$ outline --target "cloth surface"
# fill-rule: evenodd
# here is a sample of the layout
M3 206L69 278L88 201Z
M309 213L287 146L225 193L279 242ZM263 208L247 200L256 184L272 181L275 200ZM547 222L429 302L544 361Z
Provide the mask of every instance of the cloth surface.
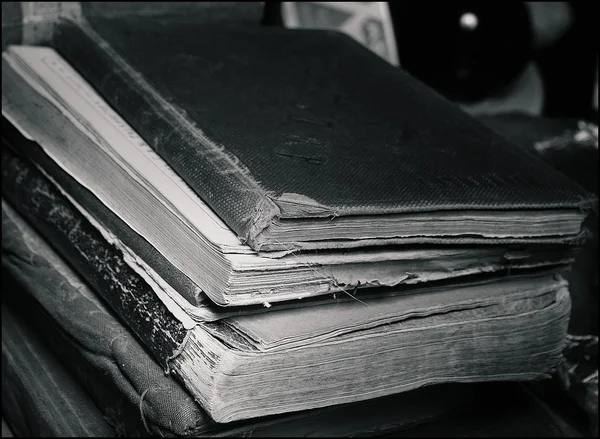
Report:
M78 436L82 437L95 436L111 436L115 433L104 420L100 411L89 398L84 390L60 364L58 360L53 354L40 340L37 334L21 322L3 300L2 305L2 411L9 421L16 436L58 436ZM3 289L7 286L3 281Z

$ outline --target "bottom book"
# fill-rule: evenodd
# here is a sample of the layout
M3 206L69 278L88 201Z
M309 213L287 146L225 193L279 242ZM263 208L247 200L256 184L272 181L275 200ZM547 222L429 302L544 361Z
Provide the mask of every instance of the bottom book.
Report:
M162 368L77 275L40 239L36 239L34 234L18 235L8 215L10 207L3 207L3 248L3 275L2 339L3 343L3 405L10 404L13 410L2 408L19 435L24 433L72 436L78 434L87 436L107 435L110 430L119 435L209 436L286 436L415 435L435 435L453 431L457 436L489 434L498 429L516 434L561 436L566 432L543 407L538 404L516 383L444 384L430 386L396 395L366 401L224 424L215 422L174 378L165 374ZM55 425L49 419L59 419ZM27 430L33 425L37 430Z
M77 337L67 333L39 303L3 270L3 286L11 293L2 298L2 392L3 410L17 436L91 437L156 435L173 436L175 431L156 427L157 416L169 422L184 418L178 411L187 412L190 422L198 414L197 424L186 430L186 436L255 436L264 437L335 436L454 437L573 437L581 435L518 383L443 384L423 388L400 395L365 402L308 411L294 415L277 416L229 426L217 425L201 415L201 411L185 398L166 412L146 404L142 392L138 406L128 403L127 376L102 372L89 349L78 344ZM161 385L169 378L149 371L144 378L149 385ZM103 350L102 337L98 337L98 350ZM103 309L90 309L98 315L104 315ZM170 403L183 396L175 392ZM107 378L117 380L105 388Z
M137 256L121 245L87 213L47 178L24 160L14 157L3 165L3 194L15 211L3 200L3 232L3 251L9 256L24 250L33 254L26 259L57 259L59 253L110 307L163 366L180 380L213 420L223 423L356 402L406 392L423 386L448 382L525 381L547 377L555 370L564 344L570 310L570 301L566 282L555 269L521 270L517 273L473 276L458 282L428 282L419 287L379 289L367 298L246 314L246 310L212 321L195 321L173 303L169 305L162 287L139 262ZM45 239L57 250L51 257L40 243ZM30 267L19 266L24 282L30 282Z
M207 434L214 436L236 436L250 434L257 436L341 436L384 433L412 428L421 423L430 421L473 402L474 387L457 385L433 386L402 394L361 402L224 424L215 422L190 395L174 377L165 374L163 369L142 346L135 337L95 295L78 275L41 239L30 229L26 235L19 234L12 221L19 221L17 215L5 204L2 211L3 220L3 313L9 314L11 309L30 325L58 357L101 411L104 418L119 435L136 436L150 434L168 436L193 436ZM23 361L13 360L5 369L22 376L20 380L7 380L3 389L22 387L13 394L47 394L34 386L43 387L53 380L36 380L31 377L31 369L23 366ZM23 343L10 343L11 318L3 319L3 355L11 360L10 352L22 349ZM61 404L61 410L70 410L69 404ZM31 417L35 417L38 409L33 407Z

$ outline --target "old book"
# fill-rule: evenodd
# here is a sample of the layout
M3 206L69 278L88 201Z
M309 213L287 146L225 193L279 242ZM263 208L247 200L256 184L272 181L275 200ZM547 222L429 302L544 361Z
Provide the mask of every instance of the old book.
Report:
M543 245L513 243L509 240L498 245L410 246L357 249L343 252L332 250L302 253L258 253L240 240L200 197L188 187L109 105L51 48L12 46L3 55L2 107L4 136L14 149L31 159L62 186L64 190L93 215L117 241L122 240L147 271L156 271L166 282L165 291L192 315L198 313L207 296L217 304L226 306L262 304L328 294L340 294L359 287L407 285L517 267L531 267L569 261L571 249L560 239L550 239Z
M100 425L107 421L119 436L141 436L149 434L158 436L265 437L327 437L395 435L411 437L444 433L465 436L472 432L483 433L558 436L572 431L559 428L560 424L517 383L443 384L367 401L225 424L215 423L173 378L166 375L135 338L102 303L82 280L54 252L39 250L47 246L44 241L18 234L5 217L5 239L12 240L11 251L3 253L2 296L3 368L3 394L4 412L21 434L41 425L47 429L34 431L36 435L49 430L60 436L72 435L77 419L89 422L86 435L99 436L109 434L92 426L94 421ZM39 405L56 407L56 388L65 402L57 419L44 418L45 411L32 409L25 401L34 401ZM87 392L86 396L100 408L89 410L77 396L69 396L83 387ZM36 368L44 366L53 379L39 381ZM85 410L85 415L69 416ZM44 423L34 421L43 418Z
M27 196L12 197L11 201L73 267L77 269L163 366L174 373L215 421L223 422L360 401L407 391L433 383L502 380L528 380L547 376L555 367L564 342L570 307L566 283L554 272L546 272L475 281L458 285L444 285L396 295L383 295L363 301L349 301L249 315L228 316L212 322L196 323L185 318L186 314L159 300L149 278L145 278L123 261L123 255L102 237L82 216L62 205L41 185ZM4 202L3 215L23 235L36 237L36 232ZM3 251L11 254L11 241L3 238ZM27 178L27 173L19 173L22 184Z
M50 43L214 211L245 242L258 251L290 251L298 249L348 248L367 245L413 242L507 242L572 241L580 234L584 211L594 198L531 154L513 148L506 141L413 78L390 65L341 33L279 29L266 29L218 31L166 20L89 18L89 23L60 22Z

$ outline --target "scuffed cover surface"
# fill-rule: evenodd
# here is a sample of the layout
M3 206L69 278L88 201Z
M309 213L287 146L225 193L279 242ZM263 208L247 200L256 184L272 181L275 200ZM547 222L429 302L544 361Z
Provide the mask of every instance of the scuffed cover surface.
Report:
M127 322L133 331L162 364L166 367L169 359L174 356L183 345L187 332L179 321L175 318L147 284L125 261L117 249L103 239L100 233L74 209L54 187L42 179L36 178L34 170L20 159L3 148L2 155L2 194L54 247L93 287L98 294L109 303L122 320ZM5 248L5 241L3 232L3 248Z
M505 140L416 81L340 33L278 29L248 29L231 31L200 29L189 21L129 19L89 19L92 32L65 20L58 25L52 44L182 177L243 238L256 248L259 236L275 218L327 217L455 209L578 208L592 201L587 193L528 152L513 148ZM118 61L112 50L127 62Z
M120 435L138 436L150 433L164 435L190 435L213 424L209 417L173 377L165 374L163 369L150 355L113 313L106 308L83 281L62 261L34 231L25 229L22 220L15 219L16 213L8 214L3 211L3 280L6 302L25 317L85 389ZM18 220L22 224L20 228L15 225Z

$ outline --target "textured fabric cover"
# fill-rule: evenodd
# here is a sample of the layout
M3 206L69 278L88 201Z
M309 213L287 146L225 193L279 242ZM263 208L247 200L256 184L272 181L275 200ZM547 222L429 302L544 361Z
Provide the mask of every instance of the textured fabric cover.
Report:
M91 437L113 436L114 432L85 391L61 365L58 359L41 341L38 335L22 322L5 303L4 294L18 294L18 290L8 291L3 272L2 329L2 412L7 418L14 433L19 437Z

